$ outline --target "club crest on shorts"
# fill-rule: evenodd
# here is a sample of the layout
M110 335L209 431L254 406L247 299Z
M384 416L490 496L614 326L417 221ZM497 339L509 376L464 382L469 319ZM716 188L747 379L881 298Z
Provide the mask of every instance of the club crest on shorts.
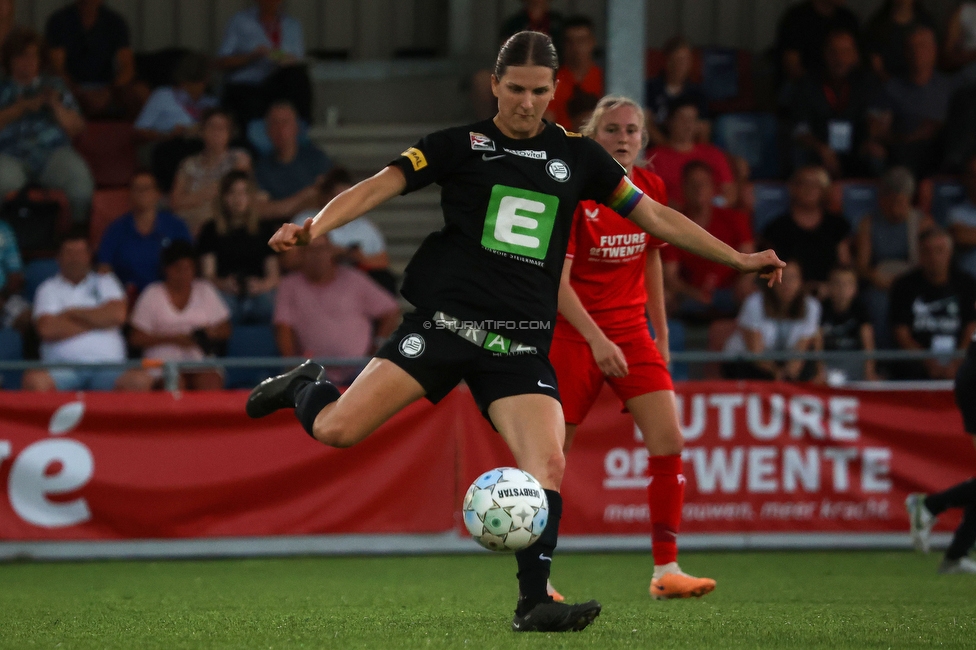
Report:
M493 140L484 134L473 132L469 132L471 148L472 150L489 151L497 151Z
M404 357L411 358L419 357L425 351L425 340L418 334L410 334L402 339L398 347L399 351Z
M551 159L546 166L546 170L550 177L559 182L566 182L570 177L570 170L567 164L563 161L559 159Z

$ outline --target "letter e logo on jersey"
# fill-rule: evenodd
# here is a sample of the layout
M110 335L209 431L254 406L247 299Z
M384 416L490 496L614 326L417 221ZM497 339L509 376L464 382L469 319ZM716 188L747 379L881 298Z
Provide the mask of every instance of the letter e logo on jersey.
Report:
M545 259L556 217L559 201L558 197L522 189L501 185L495 185L492 191L483 231L482 244L485 248L540 260Z
M471 148L472 150L481 151L496 151L495 143L488 137L482 134L474 132L469 132Z
M427 166L427 161L422 151L412 146L400 154L409 159L415 172L420 170Z
M398 347L399 351L404 357L411 358L419 357L425 351L425 342L422 336L415 334L410 334L402 339Z
M546 170L550 177L559 182L566 182L570 177L570 170L567 164L563 161L559 159L552 159L546 166Z

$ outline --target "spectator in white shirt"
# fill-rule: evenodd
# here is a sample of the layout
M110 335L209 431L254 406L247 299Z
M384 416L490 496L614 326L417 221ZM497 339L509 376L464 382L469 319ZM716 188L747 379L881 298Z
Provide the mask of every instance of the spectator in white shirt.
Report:
M121 328L126 319L127 305L124 291L118 280L111 273L97 274L92 270L88 234L84 228L76 228L63 238L58 253L59 273L41 284L36 293L33 315L36 328L41 340L41 359L46 362L91 363L126 362L126 347ZM26 371L23 378L23 390L41 391L60 390L148 390L153 382L146 372L138 369L126 370L119 368L65 368Z
M782 282L773 287L763 286L763 290L752 294L744 302L738 317L739 328L727 342L723 351L743 353L760 353L764 351L806 351L812 349L821 321L821 305L817 300L804 292L802 269L796 261L789 261L783 271ZM723 365L723 374L730 379L769 379L793 381L812 379L817 367L802 360L792 360L784 363L776 361L732 362Z

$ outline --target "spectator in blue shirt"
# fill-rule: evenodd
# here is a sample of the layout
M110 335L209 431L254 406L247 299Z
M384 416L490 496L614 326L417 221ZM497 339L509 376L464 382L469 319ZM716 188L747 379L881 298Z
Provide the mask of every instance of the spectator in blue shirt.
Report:
M97 260L99 272L113 272L131 295L141 292L147 285L160 279L160 251L174 240L193 241L188 229L183 221L169 211L157 209L161 196L155 177L149 171L141 171L136 173L131 182L131 203L133 210L114 221L104 232L98 249Z
M317 200L318 186L333 164L326 154L313 144L300 142L298 116L290 104L278 102L269 109L266 119L267 132L272 145L272 151L258 159L255 165L255 176L260 188L269 194L271 201L265 204L261 211L264 218L290 218L304 208L311 207Z
M197 135L202 116L205 111L218 105L217 99L205 93L209 77L209 59L200 53L191 52L184 55L174 72L174 86L162 86L153 91L134 124L143 139L150 141L173 137Z
M22 330L26 328L30 320L29 303L18 294L24 283L23 266L14 231L5 221L0 220L0 328L11 327Z
M0 63L7 78L0 81L0 201L10 192L19 190L30 182L64 191L67 196L74 221L86 220L94 188L94 182L90 171L82 158L71 146L71 139L82 131L85 125L76 101L60 79L40 74L46 55L41 36L29 28L15 27L0 48Z
M305 49L301 23L281 10L282 0L258 0L255 6L236 13L228 22L218 54L217 65L228 72L223 100L223 104L234 112L239 123L244 127L253 119L260 118L272 102L284 99L292 103L306 122L312 123L311 107L312 101L311 84L303 61Z

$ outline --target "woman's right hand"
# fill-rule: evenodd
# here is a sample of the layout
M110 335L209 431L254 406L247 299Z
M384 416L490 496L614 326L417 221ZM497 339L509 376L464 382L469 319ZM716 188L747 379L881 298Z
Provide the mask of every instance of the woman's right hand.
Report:
M285 223L276 232L269 241L269 246L277 252L283 252L291 249L297 246L304 246L309 244L312 238L311 232L312 218L307 218L303 226L298 226L291 223Z
M605 376L612 377L623 377L627 375L629 371L626 359L621 349L608 338L604 336L590 345L592 354L598 366Z

